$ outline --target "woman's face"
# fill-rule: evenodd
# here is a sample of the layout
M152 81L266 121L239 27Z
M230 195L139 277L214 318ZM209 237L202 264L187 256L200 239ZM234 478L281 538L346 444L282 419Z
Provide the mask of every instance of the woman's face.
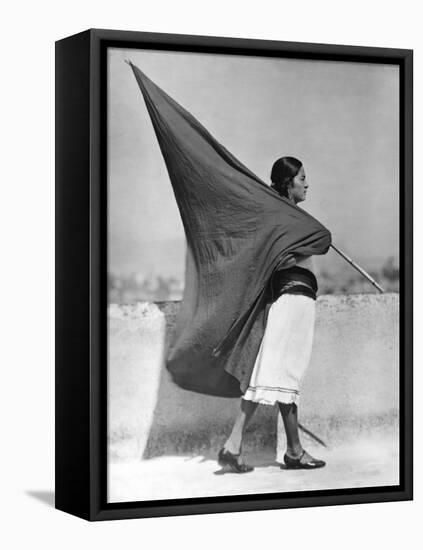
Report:
M295 203L297 203L305 200L308 187L308 182L307 184L305 172L302 165L297 174L293 179L292 183L289 189L290 196Z

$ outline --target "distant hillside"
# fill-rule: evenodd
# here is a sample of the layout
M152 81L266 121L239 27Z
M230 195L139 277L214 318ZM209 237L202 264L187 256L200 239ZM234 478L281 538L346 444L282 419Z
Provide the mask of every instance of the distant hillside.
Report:
M137 272L133 271L125 275L109 272L108 278L109 284L109 303L132 303L138 301L156 301L179 300L183 297L184 275L166 275L152 270L145 272L141 271ZM338 263L339 258L331 265L323 261L325 257L317 258L316 261L318 285L319 285L318 294L341 294L374 293L378 290L355 269L343 259ZM386 292L399 292L399 267L395 257L388 257L375 268L363 263L361 265L378 283ZM374 265L377 262L368 262Z
M159 277L184 279L186 243L182 238L151 241L136 244L130 242L129 246L109 250L109 272L124 278L136 274L140 274L144 277ZM344 277L349 275L343 271L355 271L352 267L331 248L325 256L315 256L317 272L323 272L334 277L338 274ZM380 270L388 258L384 256L378 257L365 255L355 256L351 255L353 260L357 262L361 267L367 271L371 270L375 271ZM131 260L127 259L127 252L126 248L139 250L139 253L131 254ZM392 254L393 261L398 265L398 254ZM348 249L343 250L348 254Z

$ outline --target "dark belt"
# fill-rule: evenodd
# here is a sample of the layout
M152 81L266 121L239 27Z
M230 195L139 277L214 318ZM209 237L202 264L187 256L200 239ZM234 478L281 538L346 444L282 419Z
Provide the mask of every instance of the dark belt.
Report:
M283 294L296 294L308 296L315 300L316 300L316 292L310 287L306 285L302 284L297 284L292 286L286 287L288 288L282 287L278 292L278 296L282 295Z
M300 266L294 266L285 270L279 270L273 273L270 288L271 286L271 300L272 302L278 298L281 294L296 294L308 296L315 300L316 300L318 287L315 275L309 270Z

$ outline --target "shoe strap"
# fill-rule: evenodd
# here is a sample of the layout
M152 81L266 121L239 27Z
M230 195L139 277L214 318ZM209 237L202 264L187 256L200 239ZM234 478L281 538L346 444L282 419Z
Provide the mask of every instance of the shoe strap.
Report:
M230 451L224 448L223 451L224 449L224 453L227 453L233 456L238 457L241 455L241 452L237 453L238 454L233 453Z
M292 457L287 454L288 459L299 461L301 461L302 458L306 452L306 451L304 448L303 450L299 457L295 458Z

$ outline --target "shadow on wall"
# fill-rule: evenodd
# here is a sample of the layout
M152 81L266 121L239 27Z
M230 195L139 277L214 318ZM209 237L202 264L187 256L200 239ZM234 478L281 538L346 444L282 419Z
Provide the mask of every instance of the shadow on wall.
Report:
M118 306L114 304L109 306L108 414L109 426L109 460L132 460L168 454L202 454L205 458L214 457L229 433L239 407L239 398L222 398L195 393L176 387L164 365L164 350L175 323L179 302L163 302L155 304L141 302L131 305ZM398 294L388 293L381 295L372 294L335 296L327 295L318 297L315 333L311 362L303 383L300 411L300 422L330 445L394 427L398 422L399 320ZM277 406L260 405L247 429L245 451L268 447L276 451L278 440L284 439Z

